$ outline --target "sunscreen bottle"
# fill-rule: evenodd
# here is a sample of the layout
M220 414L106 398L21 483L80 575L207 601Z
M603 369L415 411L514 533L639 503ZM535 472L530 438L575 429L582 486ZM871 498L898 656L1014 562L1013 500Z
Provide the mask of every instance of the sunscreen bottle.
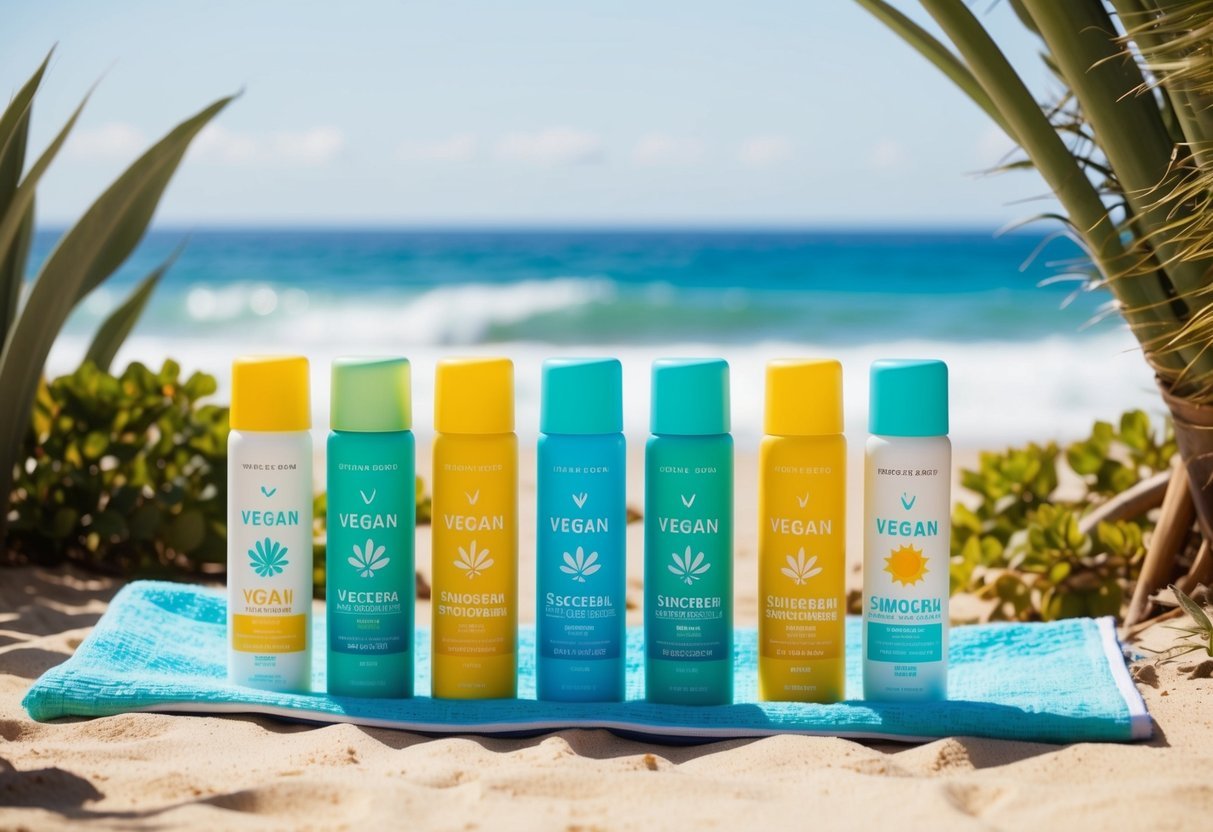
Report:
M846 444L843 436L842 369L836 360L772 360L766 367L765 434L760 447L759 496L759 647L758 666L759 692L761 699L827 703L843 700L845 677L845 547Z
M313 501L311 424L308 361L303 356L238 358L233 364L228 457L228 538L227 581L228 680L234 684L274 691L307 692L311 687L311 616L313 581L312 507Z
M433 448L432 537L432 692L434 697L456 699L515 698L517 687L518 542L517 537L517 440L514 433L513 364L506 358L446 359L438 363L435 387L435 440Z
M626 560L625 441L622 432L622 369L619 360L605 359L551 359L543 364L540 434L537 457L537 691L540 701L623 701L624 695L626 590Z
M415 451L411 423L410 365L405 358L338 358L332 365L330 427L327 443L327 513L326 590L328 635L327 652L327 689L332 695L404 698L413 695L413 637L414 607Z
M649 702L690 705L731 704L733 697L733 443L730 431L728 364L722 359L661 359L654 363L652 372L651 435L645 451L645 530L644 583L646 695Z
M948 431L948 377L946 364L937 360L879 360L872 364L869 427L865 465L863 604L863 674L865 698L896 701L929 701L947 698L951 453Z

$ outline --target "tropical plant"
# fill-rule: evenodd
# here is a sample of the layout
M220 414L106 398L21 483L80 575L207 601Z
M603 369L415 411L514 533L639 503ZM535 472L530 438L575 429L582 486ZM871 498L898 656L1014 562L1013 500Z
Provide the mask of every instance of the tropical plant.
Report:
M1171 589L1180 607L1188 618L1188 622L1174 629L1184 633L1183 641L1167 652L1166 658L1171 659L1193 652L1204 651L1207 656L1213 657L1213 622L1205 608L1193 598L1172 584Z
M1106 288L1139 342L1175 421L1176 435L1204 536L1213 541L1213 116L1213 4L1204 0L1008 0L1019 20L1042 42L1042 59L1061 91L1054 99L1040 103L964 0L921 0L921 4L942 30L951 48L884 0L856 0L935 65L999 126L1023 153L1004 167L1037 169L1055 195L1065 215L1051 215L1090 257L1084 288Z
M114 574L219 571L225 561L228 408L205 402L217 389L215 378L198 372L184 379L176 362L166 361L158 373L136 362L116 377L87 362L74 372L38 386L32 418L18 451L7 544L0 552L0 563L77 564Z
M122 173L61 238L41 266L23 302L22 292L33 231L36 187L71 133L87 100L87 95L43 152L26 170L26 151L33 103L50 60L49 54L33 75L16 93L0 117L0 402L5 403L0 413L0 543L6 541L5 529L10 519L10 498L22 442L26 434L49 350L74 306L122 266L144 235L163 194L192 140L232 99L225 96L177 126ZM126 337L155 286L173 258L148 275L99 330L88 354L101 369L107 369L122 340Z
M971 593L994 602L989 614L993 619L1045 620L1092 615L1119 615L1126 595L1138 579L1146 550L1145 540L1156 530L1150 510L1158 503L1115 502L1117 496L1149 483L1168 470L1175 451L1175 437L1169 423L1157 428L1143 411L1130 411L1121 417L1118 428L1104 421L1095 423L1090 437L1070 444L1064 452L1054 443L1009 449L1002 453L982 452L976 469L961 471L961 485L973 498L955 503L952 519L951 591ZM1068 469L1080 479L1080 488L1058 489L1063 456Z

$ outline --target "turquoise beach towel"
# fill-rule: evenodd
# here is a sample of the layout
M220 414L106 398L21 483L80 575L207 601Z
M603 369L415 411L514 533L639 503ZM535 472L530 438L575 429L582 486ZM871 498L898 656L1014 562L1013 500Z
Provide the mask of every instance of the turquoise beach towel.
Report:
M343 722L440 734L496 734L535 733L570 728L602 728L670 743L787 733L921 741L956 735L1061 743L1084 741L1128 741L1150 737L1152 726L1142 700L1127 671L1111 619L1079 619L1047 624L1010 624L958 627L951 632L950 702L912 705L860 701L859 621L848 620L848 701L830 705L757 702L756 633L752 628L736 631L736 705L709 707L650 705L643 701L642 633L629 629L628 702L578 704L535 702L534 628L520 632L520 699L465 702L430 699L428 631L418 631L417 697L409 700L383 700L265 692L231 685L225 679L225 599L221 591L161 582L136 582L123 589L73 657L39 677L22 703L35 720L74 716L102 716L134 711L193 713L255 713L319 723ZM322 616L315 621L315 690L324 690L325 625Z

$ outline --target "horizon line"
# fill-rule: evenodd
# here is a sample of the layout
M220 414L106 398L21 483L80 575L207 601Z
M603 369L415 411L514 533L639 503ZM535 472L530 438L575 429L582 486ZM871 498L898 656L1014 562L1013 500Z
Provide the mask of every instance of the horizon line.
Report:
M988 234L995 237L1038 233L1021 225L973 223L870 223L866 224L769 222L672 222L664 223L624 222L596 222L574 223L556 221L514 222L363 222L323 221L311 222L271 221L225 222L172 220L151 223L147 232L363 232L396 233L748 233L762 234L814 233L873 234L903 233L957 233ZM36 224L35 233L67 231L74 223L48 220Z

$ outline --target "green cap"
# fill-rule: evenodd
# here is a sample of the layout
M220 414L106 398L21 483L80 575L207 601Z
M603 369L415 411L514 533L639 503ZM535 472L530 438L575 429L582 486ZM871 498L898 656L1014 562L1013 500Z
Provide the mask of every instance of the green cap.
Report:
M607 358L588 358L584 359L548 359L542 365L542 391L540 431L546 434L584 434L589 435L619 433L623 428L622 405L622 366L618 360Z
M332 365L330 400L330 426L332 430L358 432L388 432L409 430L412 426L410 365L407 359L400 357L344 357L335 359Z
M949 433L948 404L948 366L942 361L930 359L881 359L872 363L870 378L869 433L883 436L943 436Z
M697 359L657 359L652 366L651 433L659 435L713 435L729 433L730 427L729 366L723 358L701 358Z

